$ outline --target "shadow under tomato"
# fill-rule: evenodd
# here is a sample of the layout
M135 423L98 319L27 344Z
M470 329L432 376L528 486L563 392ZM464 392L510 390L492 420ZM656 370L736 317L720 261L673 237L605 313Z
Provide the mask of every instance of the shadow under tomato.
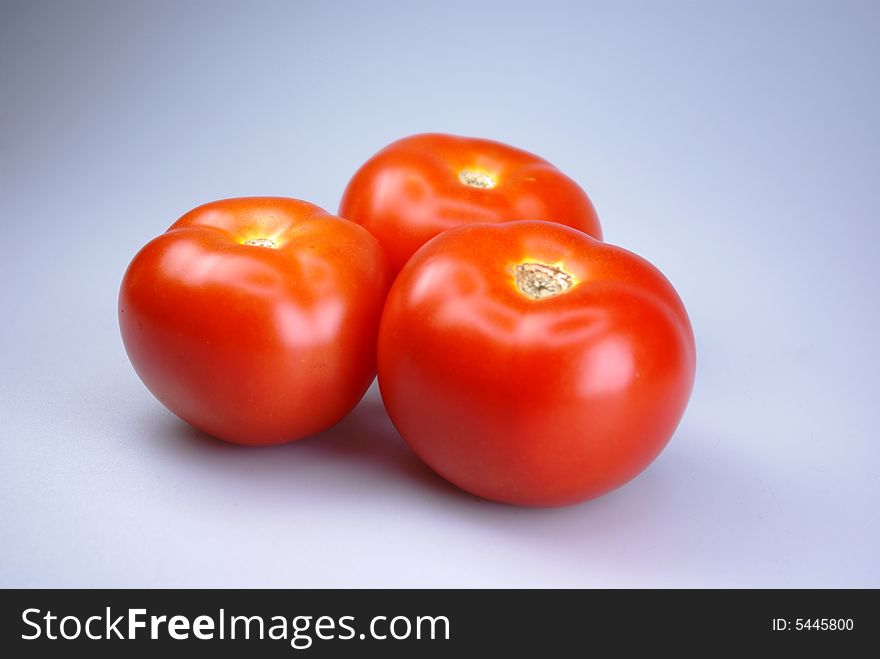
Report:
M172 451L188 462L196 462L200 469L209 469L234 478L244 487L284 487L303 496L354 494L360 500L376 496L376 489L398 493L404 488L409 496L424 496L466 500L475 498L463 492L437 475L422 463L406 445L391 423L374 386L352 412L333 427L316 435L282 445L263 447L240 446L219 440L193 427L170 414L163 415L157 434L161 436L164 449Z
M279 524L310 509L321 515L346 519L363 516L365 528L394 530L406 519L430 520L426 529L439 525L480 542L510 546L530 556L553 557L538 562L547 572L498 567L481 580L481 586L521 586L558 585L557 566L565 565L571 586L749 584L748 576L737 574L743 552L773 560L780 511L772 477L734 450L735 438L695 433L693 428L683 429L653 465L627 485L597 499L568 507L549 509L519 507L485 501L460 490L432 472L410 451L388 418L375 387L349 416L319 435L280 446L253 448L224 443L195 429L169 414L150 414L152 450L164 454L161 467L175 472L168 476L202 490L202 499L227 507L243 506L254 514L270 513ZM753 546L759 536L766 548Z

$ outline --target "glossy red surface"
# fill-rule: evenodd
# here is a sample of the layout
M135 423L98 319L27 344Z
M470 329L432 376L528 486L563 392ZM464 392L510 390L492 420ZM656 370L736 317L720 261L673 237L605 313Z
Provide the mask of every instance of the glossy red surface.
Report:
M332 215L311 204L287 198L242 198L213 202L190 211L136 254L124 277L119 296L119 320L124 344L135 370L151 392L173 412L196 427L225 440L246 444L272 444L301 438L331 426L356 405L374 377L376 333L388 282L387 266L378 243L362 227Z
M547 161L533 154L495 141L440 134L419 134L394 142L369 159L355 174L347 186L340 205L339 214L366 227L380 241L388 256L393 269L396 273L420 246L443 231L467 223L493 223L524 219L553 221L576 228L600 239L602 235L597 215L589 198L580 186Z
M628 481L645 468L667 444L684 411L694 382L695 343L685 308L672 286L656 268L637 255L557 224L525 221L494 225L474 224L451 230L424 245L401 271L389 294L380 329L378 371L382 397L396 428L419 456L443 477L477 496L504 502L533 505L561 505L595 497ZM516 283L517 265L537 264L558 270L570 279L570 288L539 300L525 294Z

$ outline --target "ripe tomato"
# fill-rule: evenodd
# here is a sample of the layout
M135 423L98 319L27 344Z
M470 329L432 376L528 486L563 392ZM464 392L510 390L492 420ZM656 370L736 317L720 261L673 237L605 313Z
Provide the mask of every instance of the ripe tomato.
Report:
M396 428L421 459L446 479L478 496L503 502L531 505L562 505L597 496L632 479L658 455L673 433L685 409L694 378L695 346L688 316L675 290L659 271L642 258L570 228L547 222L520 221L503 224L473 224L453 229L429 241L404 267L391 289L380 327L378 353L379 384L385 405Z
M119 319L123 341L134 368L149 390L176 415L206 432L231 442L254 445L274 444L307 436L332 426L356 405L374 377L376 335L389 277L380 245L362 227L334 216L307 202L283 198L238 198L209 203L188 212L135 256L123 279L119 297Z
M443 231L459 225L476 222L489 223L526 219L555 221L581 230L601 240L602 235L598 218L589 197L575 182L542 158L527 152L498 142L439 134L421 134L395 141L368 160L355 174L346 187L338 214L365 226L382 244L396 274L420 246Z

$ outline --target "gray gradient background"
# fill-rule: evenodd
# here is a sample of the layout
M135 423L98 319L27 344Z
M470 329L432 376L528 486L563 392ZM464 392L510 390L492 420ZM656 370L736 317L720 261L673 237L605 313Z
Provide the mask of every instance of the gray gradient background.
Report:
M878 285L880 3L872 2L469 2L110 3L3 2L0 11L0 310L0 586L880 586ZM698 342L698 375L690 408L669 447L644 475L607 497L566 509L528 510L482 502L452 488L417 462L390 426L374 388L353 415L324 435L279 448L248 450L214 442L177 421L140 385L123 352L116 320L117 284L135 251L189 208L211 199L250 194L290 195L335 209L347 179L364 159L397 137L428 130L492 137L542 154L586 186L601 215L608 239L652 259L676 285L690 312Z

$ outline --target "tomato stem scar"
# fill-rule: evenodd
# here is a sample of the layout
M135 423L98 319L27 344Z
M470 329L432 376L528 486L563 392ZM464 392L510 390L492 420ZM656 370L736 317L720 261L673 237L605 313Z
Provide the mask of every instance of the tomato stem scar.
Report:
M244 245L260 247L269 248L274 248L276 245L274 241L268 238L257 238L244 241Z
M527 262L515 265L515 282L518 289L522 294L532 299L539 300L558 295L566 291L574 284L570 274L559 268L539 263Z
M485 189L495 188L496 182L492 177L485 173L472 170L462 170L459 175L459 180L465 185L476 188Z

